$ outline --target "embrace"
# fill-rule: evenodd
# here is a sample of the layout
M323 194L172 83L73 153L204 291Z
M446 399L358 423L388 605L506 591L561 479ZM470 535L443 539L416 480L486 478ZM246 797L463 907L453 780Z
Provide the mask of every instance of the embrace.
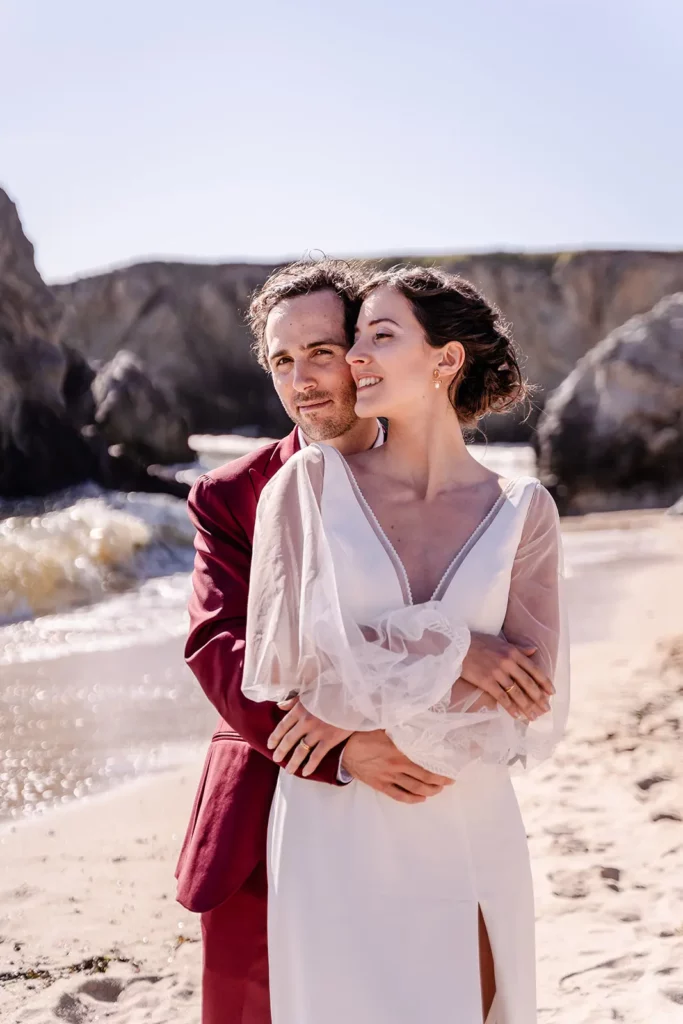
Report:
M295 427L290 435L198 479L189 500L197 536L187 661L219 714L178 867L180 903L203 914L203 1024L525 1024L536 1021L533 893L526 836L510 777L551 754L565 727L568 704L568 644L560 595L561 549L558 514L549 493L534 478L502 479L470 455L462 434L487 413L509 409L525 397L525 385L508 328L498 311L467 281L432 268L400 267L373 276L342 262L328 260L278 269L251 302L250 317L258 357Z

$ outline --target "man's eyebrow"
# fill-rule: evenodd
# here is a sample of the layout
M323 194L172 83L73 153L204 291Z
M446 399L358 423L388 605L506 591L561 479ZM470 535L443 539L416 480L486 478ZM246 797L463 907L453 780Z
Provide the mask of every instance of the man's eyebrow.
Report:
M304 350L307 351L322 346L344 348L348 348L348 344L345 339L343 342L338 339L332 338L323 338L315 341L311 342L304 346ZM268 355L268 360L271 361L284 355L291 354L288 348L282 348Z

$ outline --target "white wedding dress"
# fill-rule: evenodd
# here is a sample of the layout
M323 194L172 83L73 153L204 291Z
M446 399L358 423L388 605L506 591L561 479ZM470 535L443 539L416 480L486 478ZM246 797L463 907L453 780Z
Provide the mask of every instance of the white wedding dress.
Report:
M264 491L259 504L250 591L243 691L254 700L282 699L295 689L311 712L345 729L384 729L414 762L457 779L454 785L419 805L403 805L357 781L336 788L280 773L269 826L269 956L273 1024L482 1024L477 915L482 912L494 957L496 994L487 1024L535 1024L534 906L526 836L509 773L549 755L564 729L568 700L567 644L558 592L561 559L557 512L548 493L530 477L509 483L476 529L462 538L454 521L453 550L458 550L430 602L414 605L406 572L359 489L345 459L329 446L311 446L288 462ZM508 640L538 647L535 659L555 680L552 712L525 726L501 710L474 710L472 697L451 692L469 643L469 630L506 636Z

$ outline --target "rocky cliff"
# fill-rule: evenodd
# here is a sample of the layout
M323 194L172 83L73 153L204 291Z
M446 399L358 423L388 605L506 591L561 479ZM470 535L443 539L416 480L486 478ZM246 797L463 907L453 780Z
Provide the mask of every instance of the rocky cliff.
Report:
M89 479L111 488L165 491L181 496L188 492L185 486L148 472L144 462L122 453L118 457L109 450L109 442L95 423L94 371L80 352L59 338L64 312L60 299L43 283L34 265L33 248L23 233L17 210L6 194L0 189L0 499L42 496Z
M242 320L251 292L265 280L272 267L246 264L209 265L152 263L137 265L52 288L67 310L61 333L91 361L107 362L122 348L130 352L183 415L190 432L224 432L252 426L255 432L273 434L288 428L268 381L249 353L250 340ZM580 358L608 333L634 315L648 311L665 295L683 289L683 252L602 252L537 255L496 254L429 259L474 281L513 323L515 336L525 356L527 375L539 387L529 421L497 416L486 425L490 439L528 440L546 394L563 381ZM412 257L398 257L378 261L383 267Z
M278 435L290 428L269 381L251 354L249 334L242 320L251 295L273 270L273 265L153 263L136 265L48 288L35 268L32 246L23 233L16 208L0 188L0 494L42 493L94 473L114 486L161 487L147 472L149 464L178 462L190 458L187 440L189 433L244 433ZM427 259L474 281L512 322L528 377L537 388L530 416L492 417L484 426L491 440L535 440L534 428L545 401L596 344L635 315L646 313L667 295L683 291L683 252L595 252L565 254L444 256ZM394 257L376 261L382 268L412 257Z
M121 440L124 420L130 423L131 414L139 420L132 430L141 437L155 427L147 411L135 398L146 376L158 394L155 407L169 410L165 440L157 439L156 450L163 461L182 461L186 451L179 439L188 433L229 433L236 428L255 427L255 432L284 433L289 425L269 381L250 353L251 338L242 318L251 294L265 279L273 267L232 264L219 266L150 262L52 288L66 310L59 336L70 341L106 376L112 377L105 365L123 352L127 354L115 375L119 379L118 393L107 404L108 433L112 440ZM101 389L102 401L111 390L105 379Z
M4 190L0 187L0 283L15 296L16 305L21 307L27 330L53 341L56 328L62 316L61 304L50 288L44 283L36 268L34 258L34 247L24 233L16 206Z

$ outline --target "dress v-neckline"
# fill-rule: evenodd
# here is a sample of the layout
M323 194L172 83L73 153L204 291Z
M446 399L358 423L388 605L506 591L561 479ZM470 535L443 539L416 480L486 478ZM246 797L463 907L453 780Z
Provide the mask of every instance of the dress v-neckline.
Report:
M340 460L350 487L360 509L364 514L389 558L398 579L403 595L404 602L411 606L415 604L409 577L404 563L360 487L357 480L346 459L338 450L330 447ZM443 599L461 564L489 527L501 509L509 493L515 484L515 480L508 480L494 503L481 521L464 542L447 565L429 600L434 601Z

